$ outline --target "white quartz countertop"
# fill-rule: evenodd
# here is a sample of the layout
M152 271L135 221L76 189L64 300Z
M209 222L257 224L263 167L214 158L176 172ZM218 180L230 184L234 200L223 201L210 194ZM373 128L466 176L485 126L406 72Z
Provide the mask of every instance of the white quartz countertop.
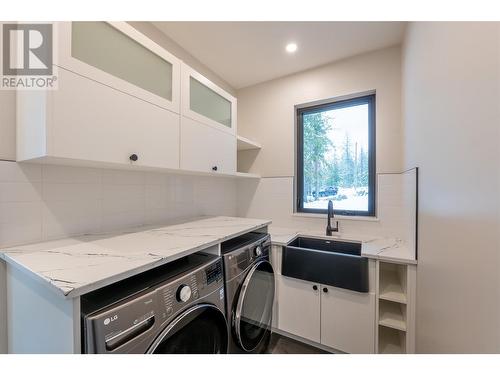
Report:
M111 233L86 235L65 239L15 247L0 250L0 257L10 264L30 273L66 298L73 298L134 275L202 250L239 235L267 226L272 221L266 220L217 216L219 217L204 217L173 225L137 228Z
M402 240L397 238L390 238L353 234L349 234L339 233L332 236L328 237L322 232L315 230L303 230L294 228L278 227L270 226L269 229L271 236L272 243L276 245L285 246L299 236L308 237L334 239L349 241L361 242L361 255L368 258L384 260L400 263L411 264L418 264L415 255L415 251Z

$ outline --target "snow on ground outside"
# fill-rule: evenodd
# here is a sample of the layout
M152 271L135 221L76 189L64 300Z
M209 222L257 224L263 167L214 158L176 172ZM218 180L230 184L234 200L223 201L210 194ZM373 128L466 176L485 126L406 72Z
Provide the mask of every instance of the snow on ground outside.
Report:
M322 197L318 199L320 200L304 203L304 208L321 209L327 209L328 204L328 200L332 200L334 209L339 210L349 210L364 211L368 210L368 195L358 196L355 188L339 188L337 195L337 197L343 195L347 196L347 198L342 200L334 200L332 196L330 197Z

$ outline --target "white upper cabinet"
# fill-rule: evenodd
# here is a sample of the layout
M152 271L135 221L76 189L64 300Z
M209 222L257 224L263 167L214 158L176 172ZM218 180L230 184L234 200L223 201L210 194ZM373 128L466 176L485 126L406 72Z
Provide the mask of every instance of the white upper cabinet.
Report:
M180 168L186 170L214 173L233 174L236 172L236 137L232 135L213 128L209 126L190 119L186 117L182 117L181 121L180 142Z
M182 101L182 114L187 117L197 121L234 135L236 134L236 121L237 99L197 72L187 65L182 63L181 83Z
M149 103L67 70L59 70L58 90L44 91L21 90L17 92L17 161L24 161L36 159L50 162L81 165L108 164L112 166L128 166L179 169L179 149L180 115Z
M205 173L236 174L236 99L195 71L125 22L55 22L54 27L54 38L57 87L52 90L21 90L17 92L17 160L78 165L155 168Z
M180 60L155 43L131 26L125 22L58 22L56 26L56 37L58 41L58 53L56 57L56 65L136 97L177 113L180 113Z

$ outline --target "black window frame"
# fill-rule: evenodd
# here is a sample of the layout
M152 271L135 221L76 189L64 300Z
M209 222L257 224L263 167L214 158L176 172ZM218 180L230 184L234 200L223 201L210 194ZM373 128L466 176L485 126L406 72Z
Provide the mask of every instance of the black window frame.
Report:
M370 93L342 98L327 100L316 104L296 106L295 112L296 128L296 202L295 211L299 213L311 213L326 214L328 209L322 209L304 208L304 201L303 203L304 191L303 156L303 115L309 113L323 112L328 110L349 107L362 104L368 104L369 108L368 131L368 187L369 191L368 200L368 211L340 210L336 210L334 202L334 214L344 216L357 216L376 217L376 114L376 93Z

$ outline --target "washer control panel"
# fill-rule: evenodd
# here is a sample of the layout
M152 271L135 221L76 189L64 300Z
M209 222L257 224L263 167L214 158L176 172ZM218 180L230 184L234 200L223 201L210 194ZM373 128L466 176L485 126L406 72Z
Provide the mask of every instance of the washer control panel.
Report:
M225 254L224 256L226 279L230 280L244 272L252 264L258 259L268 258L271 246L270 236L268 235L250 245L245 246L241 248Z
M158 288L157 292L159 295L161 303L160 312L160 317L162 321L170 318L178 312L184 309L186 305L206 296L223 286L223 279L222 260L218 259L211 264L174 282Z

